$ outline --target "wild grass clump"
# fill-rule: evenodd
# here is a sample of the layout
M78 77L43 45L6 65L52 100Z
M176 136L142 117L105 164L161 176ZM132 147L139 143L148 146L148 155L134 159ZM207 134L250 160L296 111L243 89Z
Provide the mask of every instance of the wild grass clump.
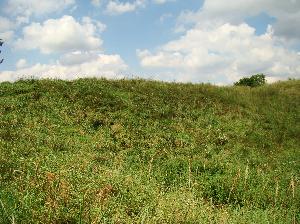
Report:
M230 87L219 87L203 84L181 84L136 80L79 79L75 81L47 80L23 80L13 83L0 83L0 223L269 223L300 223L300 193L299 186L300 156L299 145L300 127L299 122L300 82L295 80L254 88L238 86Z

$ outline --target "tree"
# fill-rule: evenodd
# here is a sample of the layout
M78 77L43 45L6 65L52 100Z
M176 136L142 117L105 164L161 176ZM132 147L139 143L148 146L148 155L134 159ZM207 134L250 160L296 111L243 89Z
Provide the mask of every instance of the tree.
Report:
M0 41L0 47L3 47L1 46L5 43L4 42L1 38ZM4 60L5 59L0 59L0 65ZM0 52L1 54L1 49Z
M257 75L253 75L249 78L245 77L239 80L239 81L233 84L236 86L244 86L255 87L264 85L266 82L265 75L263 74L255 74Z

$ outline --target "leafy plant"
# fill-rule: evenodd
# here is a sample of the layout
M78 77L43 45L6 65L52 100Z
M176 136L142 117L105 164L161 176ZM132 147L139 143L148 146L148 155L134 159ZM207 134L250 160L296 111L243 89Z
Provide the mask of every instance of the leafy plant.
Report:
M234 83L234 85L239 86L244 86L255 87L264 85L266 82L265 75L263 74L255 74L257 75L252 75L252 76L248 78L249 77L245 77L239 80L238 82Z

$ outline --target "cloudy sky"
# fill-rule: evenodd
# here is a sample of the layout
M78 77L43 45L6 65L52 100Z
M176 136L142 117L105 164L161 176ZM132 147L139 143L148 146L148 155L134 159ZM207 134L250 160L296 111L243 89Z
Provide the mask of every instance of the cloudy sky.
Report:
M168 81L191 82L209 82L215 84L231 84L244 76L259 73L264 73L270 82L292 78L300 78L300 0L154 0L0 0L0 37L5 41L0 57L6 59L0 66L0 81L13 81L22 77L73 79L83 77L131 78L138 77Z

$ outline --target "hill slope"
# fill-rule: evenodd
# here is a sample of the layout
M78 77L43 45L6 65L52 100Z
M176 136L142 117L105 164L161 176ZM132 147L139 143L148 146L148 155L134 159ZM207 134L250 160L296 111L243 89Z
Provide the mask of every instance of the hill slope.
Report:
M300 124L300 81L289 81L252 89L244 87L219 87L203 84L196 85L167 83L138 80L124 80L114 81L90 79L82 79L73 82L50 80L27 80L14 83L0 83L0 223L92 223L177 223L181 222L198 223L267 223L300 222L299 210L300 206L299 174L300 168Z

